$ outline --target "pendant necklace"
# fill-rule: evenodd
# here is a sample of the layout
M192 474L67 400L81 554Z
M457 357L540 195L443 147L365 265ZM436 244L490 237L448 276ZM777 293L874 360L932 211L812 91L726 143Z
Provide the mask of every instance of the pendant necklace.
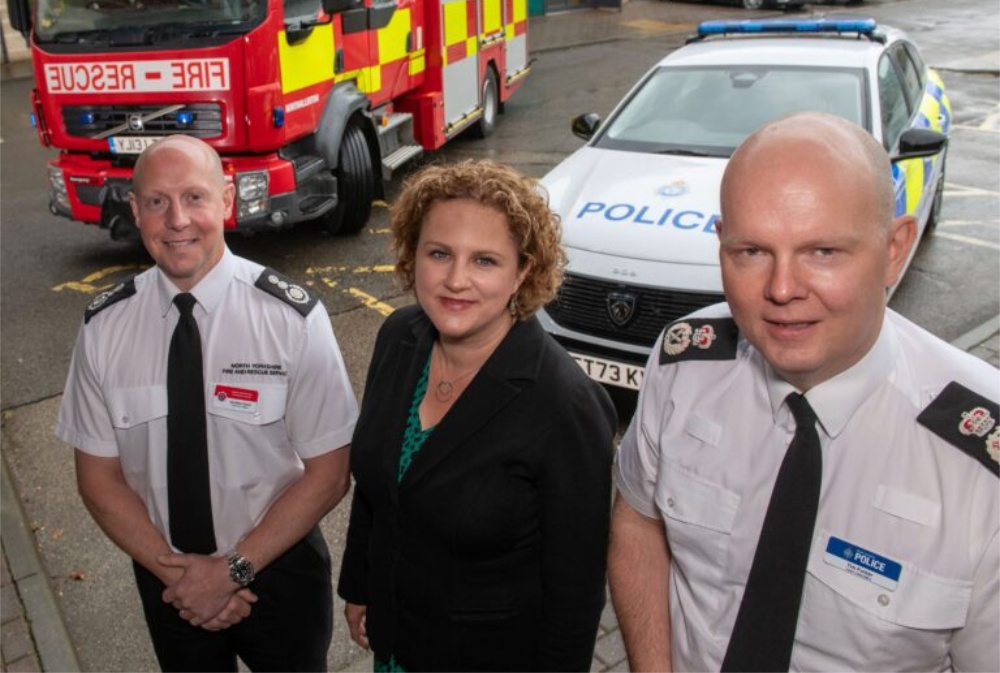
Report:
M442 375L434 389L434 395L436 400L441 403L446 403L451 400L454 393L456 383L476 372L482 367L480 365L461 374L447 381ZM442 369L444 364L444 357L439 347L435 346L438 350L438 352L441 357Z

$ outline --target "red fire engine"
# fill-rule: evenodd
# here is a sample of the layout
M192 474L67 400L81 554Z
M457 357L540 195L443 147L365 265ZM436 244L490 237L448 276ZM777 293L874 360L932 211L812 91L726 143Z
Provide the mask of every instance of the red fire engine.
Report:
M529 72L527 53L527 0L37 0L29 17L28 0L10 1L12 24L31 37L36 86L32 95L33 115L41 143L62 150L48 165L52 213L110 229L113 238L133 237L135 230L127 199L135 159L145 147L168 134L183 133L202 138L217 149L237 190L236 208L226 227L241 230L279 229L317 218L332 232L358 232L393 171L426 150L435 149L464 130L486 137L493 130L499 111Z

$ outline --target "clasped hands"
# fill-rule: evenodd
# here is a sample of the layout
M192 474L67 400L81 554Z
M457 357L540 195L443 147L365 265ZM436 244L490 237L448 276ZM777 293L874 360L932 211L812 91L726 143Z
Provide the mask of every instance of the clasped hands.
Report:
M222 630L238 623L250 615L252 604L257 602L258 597L251 591L230 580L227 558L190 554L167 554L156 559L176 580L164 583L168 585L162 595L163 601L170 604L179 611L180 617L194 626L199 626L210 631Z

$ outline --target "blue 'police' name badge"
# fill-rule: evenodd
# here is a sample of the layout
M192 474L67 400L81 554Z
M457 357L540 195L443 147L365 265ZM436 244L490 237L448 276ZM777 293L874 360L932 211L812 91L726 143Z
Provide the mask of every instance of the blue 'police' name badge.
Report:
M824 561L828 564L841 569L855 576L891 591L896 590L902 569L901 564L838 538L831 536L827 545Z

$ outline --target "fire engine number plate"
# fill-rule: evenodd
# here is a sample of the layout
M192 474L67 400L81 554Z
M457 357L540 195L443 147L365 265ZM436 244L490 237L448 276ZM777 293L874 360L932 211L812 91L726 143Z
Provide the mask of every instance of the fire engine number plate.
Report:
M158 137L138 136L128 136L126 137L113 137L109 138L109 143L111 152L117 154L138 154L162 138Z
M644 371L643 367L599 358L593 356L580 354L569 351L571 355L590 378L602 383L634 390L638 390L642 381Z

